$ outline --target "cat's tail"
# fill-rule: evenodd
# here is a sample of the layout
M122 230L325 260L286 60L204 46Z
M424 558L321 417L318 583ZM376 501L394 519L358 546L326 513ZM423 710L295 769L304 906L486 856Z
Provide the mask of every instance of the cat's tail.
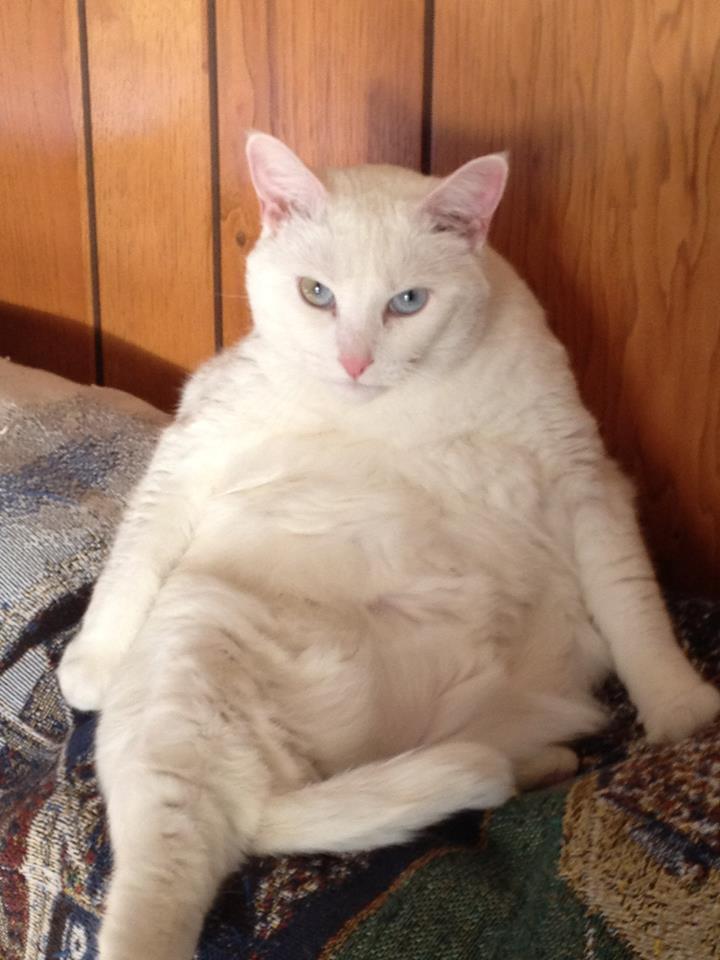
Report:
M407 841L419 830L462 809L485 809L499 805L514 793L514 783L511 762L500 753L481 744L458 742L419 748L386 760L368 763L270 799L261 816L259 830L253 842L253 851L261 855L272 855L321 852L336 853L359 851Z

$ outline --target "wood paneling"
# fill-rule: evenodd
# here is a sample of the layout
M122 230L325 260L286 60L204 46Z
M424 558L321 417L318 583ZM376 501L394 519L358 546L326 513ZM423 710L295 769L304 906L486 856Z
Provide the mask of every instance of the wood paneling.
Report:
M675 582L718 591L720 562L720 5L710 0L512 0L436 0L432 168L442 174L476 154L509 147L512 171L509 191L499 213L492 241L522 272L547 307L553 325L570 350L584 396L601 421L609 445L641 483L644 511L657 554Z
M46 0L42 3L25 0L5 0L0 5L0 353L80 380L93 381L95 373L88 261L81 79L76 3L69 0ZM59 335L72 328L72 336Z
M172 405L183 372L214 352L212 225L206 3L201 0L141 0L94 0L88 6L88 38L105 382L138 394L164 407ZM142 351L157 358L166 374L159 376L157 366L132 362Z
M248 330L248 316L244 294L244 257L258 234L257 202L251 188L245 162L245 139L248 129L260 129L284 139L309 165L328 166L367 162L392 162L419 168L421 151L424 3L420 0L342 0L217 0L223 298L225 342L231 342Z

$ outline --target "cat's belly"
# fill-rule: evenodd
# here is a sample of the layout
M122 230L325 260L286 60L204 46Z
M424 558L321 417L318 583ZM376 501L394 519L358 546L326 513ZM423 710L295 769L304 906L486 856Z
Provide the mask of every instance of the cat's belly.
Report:
M293 469L248 468L241 481L210 502L177 572L216 579L231 591L261 599L274 618L273 632L292 665L273 685L280 715L290 718L299 739L309 744L322 770L393 753L462 729L493 685L517 675L525 683L535 670L545 691L563 695L578 681L576 665L567 652L588 623L564 545L546 518L547 492L531 462L504 449L468 464L466 445L404 468L368 457L362 447L343 458L333 451L328 464L317 451L311 459L299 452Z
M147 628L149 644L134 666L137 683L182 703L187 699L188 677L202 688L201 702L206 701L208 685L216 690L213 699L253 731L253 740L264 744L271 730L272 751L290 770L298 755L322 776L423 745L453 739L474 739L493 744L494 728L505 711L527 713L526 694L545 694L574 701L590 688L577 638L583 629L583 611L555 602L538 604L510 631L511 613L497 610L495 616L477 606L475 623L443 614L421 620L388 603L373 607L309 602L290 597L250 595L222 578L176 571L166 582ZM144 698L131 690L130 700L137 704ZM163 650L159 661L152 652Z

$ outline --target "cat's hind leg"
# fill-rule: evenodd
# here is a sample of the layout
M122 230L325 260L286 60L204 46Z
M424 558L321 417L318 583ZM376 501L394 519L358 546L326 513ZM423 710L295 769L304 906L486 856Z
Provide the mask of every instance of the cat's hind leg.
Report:
M224 877L242 862L257 828L270 777L241 708L253 701L252 682L232 659L234 644L221 627L195 619L203 595L191 592L189 582L165 588L135 651L110 689L96 731L96 767L106 806L114 861L99 939L99 960L191 960L206 913ZM184 590L188 602L180 603Z
M498 806L514 793L514 783L511 762L499 752L478 743L454 742L419 748L386 760L368 763L318 782L270 798L264 808L252 850L262 855L323 852L338 853L364 850L407 841L418 831L462 809L484 809Z
M154 771L142 789L131 778L126 789L115 793L110 802L110 816L114 853L114 863L99 940L99 960L189 960L193 955L204 917L223 878L230 868L226 858L228 845L221 826L219 814L208 800L189 805L184 797L185 787L172 772Z
M258 818L263 786L262 777L257 777L253 755L248 755L242 786L231 778L240 772L238 763L226 778L234 794L230 805L225 788L217 785L226 773L211 755L199 756L204 747L200 742L177 742L127 758L105 756L101 766L113 852L113 866L99 938L99 960L191 960L207 912L223 879L242 862L248 849L248 837L238 824L243 823L251 833Z

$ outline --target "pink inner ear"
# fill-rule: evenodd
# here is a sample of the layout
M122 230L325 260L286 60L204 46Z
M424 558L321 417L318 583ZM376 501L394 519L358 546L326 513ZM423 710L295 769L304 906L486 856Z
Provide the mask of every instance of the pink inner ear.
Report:
M494 154L469 161L440 183L424 201L423 207L436 222L439 229L453 231L467 237L473 245L484 240L487 234L492 217L503 194L508 174L508 162L502 154Z
M246 150L251 177L260 202L263 222L272 228L276 227L294 211L311 216L319 212L326 200L326 189L320 181L284 143L268 134L254 133L249 137Z

